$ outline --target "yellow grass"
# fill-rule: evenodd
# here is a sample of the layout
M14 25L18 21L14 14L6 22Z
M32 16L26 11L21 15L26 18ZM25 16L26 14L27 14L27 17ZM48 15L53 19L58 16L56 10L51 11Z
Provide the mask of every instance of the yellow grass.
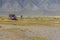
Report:
M53 16L55 17L51 16L47 17L48 16L44 17L25 17L22 19L21 20L18 16L17 19L19 20L9 20L8 17L0 17L0 24L7 24L20 25L36 25L34 26L39 25L60 25L60 17Z

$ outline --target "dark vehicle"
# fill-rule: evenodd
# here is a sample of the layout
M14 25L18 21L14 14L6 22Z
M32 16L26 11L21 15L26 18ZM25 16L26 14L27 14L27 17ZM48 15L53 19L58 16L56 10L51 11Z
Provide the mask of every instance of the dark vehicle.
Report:
M12 20L17 20L16 17L16 15L14 14L9 14L9 19Z

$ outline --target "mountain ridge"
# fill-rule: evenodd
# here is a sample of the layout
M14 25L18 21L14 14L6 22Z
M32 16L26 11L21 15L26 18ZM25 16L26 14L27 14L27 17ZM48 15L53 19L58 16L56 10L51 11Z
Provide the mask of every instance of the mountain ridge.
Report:
M7 15L11 13L18 15L31 15L29 16L33 15L31 16L35 15L34 16L38 15L36 16L41 15L39 16L44 15L42 16L47 15L60 15L60 0L0 0L0 14L2 15L4 15L2 14Z
M60 2L59 4L60 1L58 0L2 0L2 9L5 4L6 8L15 7L16 4L18 9L18 7L24 8L29 4L32 9L34 6L34 5L38 7L38 8L42 8L47 9L52 8L56 6L59 6L60 8Z

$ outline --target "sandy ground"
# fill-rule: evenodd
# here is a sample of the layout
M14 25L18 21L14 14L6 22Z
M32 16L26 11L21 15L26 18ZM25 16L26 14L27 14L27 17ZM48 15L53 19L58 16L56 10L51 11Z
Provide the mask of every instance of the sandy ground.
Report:
M2 25L2 24L0 24L2 26L2 28L6 29L6 28L22 28L27 30L32 30L32 32L25 31L24 33L19 33L19 31L15 32L12 31L12 32L9 32L5 30L1 30L1 28L0 28L0 40L29 40L24 37L27 37L27 36L30 37L30 36L40 36L40 37L43 37L49 39L49 40L60 40L60 26L18 26L18 25L6 25L4 24ZM22 36L20 37L20 36ZM22 38L21 38L22 37ZM24 39L23 39L24 38Z

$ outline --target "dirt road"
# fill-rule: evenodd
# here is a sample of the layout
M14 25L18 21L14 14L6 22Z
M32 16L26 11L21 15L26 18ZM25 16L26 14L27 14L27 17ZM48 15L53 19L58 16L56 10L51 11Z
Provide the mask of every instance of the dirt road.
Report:
M24 26L12 25L6 25L2 24L4 25L0 24L2 27L3 28L5 29L10 28L19 28L26 29L26 30L23 35L22 33L19 33L19 31L13 33L13 32L14 31L10 32L3 30L2 31L0 27L0 40L23 40L20 38L21 37L19 36L24 37L24 34L26 38L28 35L28 37L33 36L38 36L46 38L50 40L60 40L60 26ZM31 30L31 32L26 31L28 30ZM25 39L24 38L24 40L25 40ZM27 40L28 40L28 39L27 38Z

